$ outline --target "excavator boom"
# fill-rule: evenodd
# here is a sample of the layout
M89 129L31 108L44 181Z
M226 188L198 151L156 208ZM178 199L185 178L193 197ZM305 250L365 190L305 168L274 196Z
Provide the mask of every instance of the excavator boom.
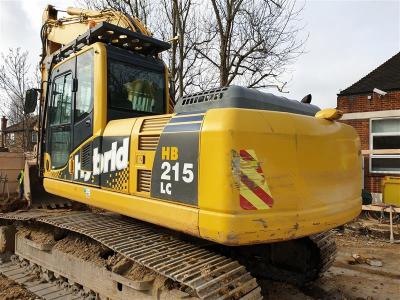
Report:
M108 9L97 11L70 7L66 9L67 17L57 18L58 12L53 6L48 5L43 14L42 21L42 29L41 38L47 45L44 49L44 57L52 54L63 46L71 42L89 29L101 22L106 22L129 30L133 32L138 32L147 36L152 36L152 34L140 20L135 17L128 16L121 12Z

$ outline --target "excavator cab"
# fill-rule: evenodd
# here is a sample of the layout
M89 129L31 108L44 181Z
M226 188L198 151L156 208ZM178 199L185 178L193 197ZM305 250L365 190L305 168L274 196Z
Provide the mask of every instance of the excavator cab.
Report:
M41 118L40 139L38 154L39 173L47 177L56 177L60 179L68 179L76 167L72 154L84 151L85 155L81 168L85 170L92 170L91 157L93 153L92 148L96 145L101 148L102 136L109 121L164 114L172 111L168 85L168 71L162 60L158 58L158 53L169 48L169 44L144 35L121 28L108 23L102 22L58 51L46 62L48 81L46 90L42 92ZM25 104L27 112L35 111L37 94L34 89L28 91ZM26 197L32 205L32 187L26 186ZM82 149L82 145L93 140L97 141L89 148ZM31 174L33 169L34 163L30 163L26 170ZM43 199L43 193L40 194L38 198Z

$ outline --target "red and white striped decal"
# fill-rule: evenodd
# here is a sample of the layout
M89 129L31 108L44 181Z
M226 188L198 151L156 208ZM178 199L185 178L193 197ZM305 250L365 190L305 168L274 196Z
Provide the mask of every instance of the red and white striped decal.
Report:
M274 202L259 161L258 160L254 150L248 149L246 150L240 150L240 206L246 210L251 210L268 209L272 207Z

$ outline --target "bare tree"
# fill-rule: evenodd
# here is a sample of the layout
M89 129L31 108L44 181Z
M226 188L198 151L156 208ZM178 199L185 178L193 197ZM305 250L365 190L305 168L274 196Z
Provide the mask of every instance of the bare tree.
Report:
M194 41L198 35L198 25L196 21L198 18L195 16L197 4L194 0L162 0L162 10L166 18L161 19L164 24L159 24L158 28L163 28L163 30L159 32L161 38L166 39L169 37L173 37L172 45L168 60L169 64L170 74L175 83L176 92L179 96L183 96L193 85L196 76L195 71L195 65L199 56L197 54L194 50ZM166 19L169 26L165 26L165 21Z
M33 83L30 76L30 67L27 61L28 57L28 51L22 51L20 48L10 49L6 53L1 53L0 71L0 91L3 98L0 108L0 113L7 117L11 124L15 124L19 123L22 124L22 135L18 144L22 145L22 149L24 152L27 142L29 131L26 125L28 121L32 121L31 116L26 115L24 112L24 106L25 92Z
M155 35L165 40L173 39L171 50L162 54L163 59L168 63L171 77L175 84L175 93L180 96L195 90L203 90L217 86L226 86L232 84L237 84L255 88L261 88L273 85L281 89L284 84L280 80L280 76L286 71L286 67L303 52L305 39L300 39L298 34L302 29L298 22L302 7L298 7L295 0L141 0L79 0L89 8L96 9L112 8L138 17L147 25L155 31Z
M296 0L210 0L212 8L212 13L205 16L206 31L207 41L197 41L196 50L208 63L209 67L219 74L219 86L225 86L236 83L255 88L270 86L271 82L275 82L284 71L286 66L302 52L304 40L298 40L298 33L302 28L298 26L298 16L303 8L296 8Z
M153 5L151 0L81 0L77 2L91 9L100 10L107 8L111 8L115 10L124 12L128 15L134 16L140 19L145 25L149 25L151 11L152 12Z
M199 31L196 14L196 0L160 0L156 1L144 0L80 0L80 3L91 9L101 10L107 8L111 8L139 18L154 31L155 35L164 40L171 40L172 44L171 50L163 55L169 67L171 78L175 84L175 93L180 96L187 92L193 84L195 77L195 72L200 73L194 66L199 55L194 50L194 45L192 41L196 40L196 36Z
M31 83L28 75L30 67L27 61L28 51L23 51L19 48L14 49L9 49L7 53L2 53L0 67L0 90L5 98L1 109L1 113L7 116L11 124L18 123L24 119L24 104L25 92Z

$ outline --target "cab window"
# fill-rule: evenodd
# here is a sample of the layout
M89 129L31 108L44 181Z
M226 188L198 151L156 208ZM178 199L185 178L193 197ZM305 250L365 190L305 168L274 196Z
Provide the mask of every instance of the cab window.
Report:
M78 86L76 94L75 107L74 113L75 123L80 121L87 117L90 113L92 109L93 105L93 50L90 50L81 55L77 57L77 63L76 74L78 81Z
M62 167L67 163L69 155L71 139L71 122L72 100L72 73L68 73L59 76L54 79L52 89L51 103L49 115L50 119L49 124L49 153L51 157L51 168L56 169Z
M164 110L164 89L165 83L163 71L155 71L138 67L134 65L129 64L115 60L109 60L108 79L108 95L109 107L114 109L128 111L143 115L152 114L162 114Z
M51 110L50 115L50 125L55 125L71 123L71 114L72 92L72 73L67 73L69 74L62 75L56 78L53 83L52 98Z

